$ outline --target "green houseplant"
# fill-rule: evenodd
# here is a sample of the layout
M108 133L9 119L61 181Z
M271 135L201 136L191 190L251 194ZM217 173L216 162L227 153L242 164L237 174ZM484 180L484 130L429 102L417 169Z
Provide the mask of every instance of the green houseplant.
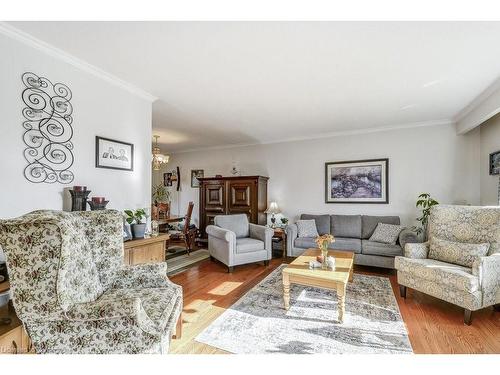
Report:
M165 203L169 201L170 199L170 193L163 184L158 184L152 188L152 201L156 204L154 205L158 205L158 203Z
M134 211L132 210L125 210L126 218L127 223L130 224L132 234L134 238L144 238L146 227L146 223L142 221L146 218L146 214L145 209L140 208Z
M422 209L422 215L415 220L420 221L420 227L413 227L417 234L423 234L423 239L426 240L427 235L427 231L428 221L430 213L431 207L440 204L437 200L433 199L429 193L423 193L418 196L418 198L416 203L416 207Z

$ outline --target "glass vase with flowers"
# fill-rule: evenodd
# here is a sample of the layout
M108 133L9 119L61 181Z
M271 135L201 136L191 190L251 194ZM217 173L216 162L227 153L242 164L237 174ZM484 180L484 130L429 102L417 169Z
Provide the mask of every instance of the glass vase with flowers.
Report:
M326 234L319 236L314 240L321 251L321 263L322 267L321 268L325 270L328 269L328 261L327 263L328 255L328 247L331 243L335 242L335 239L333 235L329 234Z

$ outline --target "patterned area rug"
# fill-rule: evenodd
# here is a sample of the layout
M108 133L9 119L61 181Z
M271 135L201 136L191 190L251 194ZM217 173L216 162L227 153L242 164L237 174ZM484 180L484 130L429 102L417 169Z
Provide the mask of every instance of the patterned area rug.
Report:
M190 255L186 254L174 257L166 260L168 268L168 275L170 276L183 270L188 267L206 259L210 258L209 250L201 249L193 251Z
M284 353L295 354L324 353L336 354L345 353L412 353L412 348L388 278L355 274L353 282L348 284L346 298L346 313L343 324L338 323L337 299L336 292L322 289L292 285L290 307L286 312L283 307L281 272L284 265L274 271L228 309L200 334L195 340L233 353L244 354Z

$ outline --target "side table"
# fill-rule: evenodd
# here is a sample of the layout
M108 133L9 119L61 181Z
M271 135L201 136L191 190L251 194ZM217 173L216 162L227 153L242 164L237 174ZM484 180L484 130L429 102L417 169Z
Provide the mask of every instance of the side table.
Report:
M282 228L276 227L278 228L273 228L274 232L273 238L280 239L282 244L282 258L285 259L286 259L286 254L287 250L286 245L286 231Z

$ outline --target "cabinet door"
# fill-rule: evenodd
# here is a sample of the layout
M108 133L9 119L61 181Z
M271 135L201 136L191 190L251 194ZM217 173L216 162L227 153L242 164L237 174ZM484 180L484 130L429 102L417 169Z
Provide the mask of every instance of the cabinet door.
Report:
M225 186L223 182L212 182L207 184L205 188L205 209L223 209L224 205L225 190Z
M165 259L165 251L163 242L160 242L152 244L133 248L130 251L130 255L129 257L131 265L147 263L154 263L163 262Z
M255 185L253 180L244 181L228 181L228 213L233 214L241 213L245 213L248 215L250 222L252 219L252 198L254 194L255 190Z
M22 343L22 328L23 327L19 326L9 332L0 338L0 354L17 354L21 353Z

